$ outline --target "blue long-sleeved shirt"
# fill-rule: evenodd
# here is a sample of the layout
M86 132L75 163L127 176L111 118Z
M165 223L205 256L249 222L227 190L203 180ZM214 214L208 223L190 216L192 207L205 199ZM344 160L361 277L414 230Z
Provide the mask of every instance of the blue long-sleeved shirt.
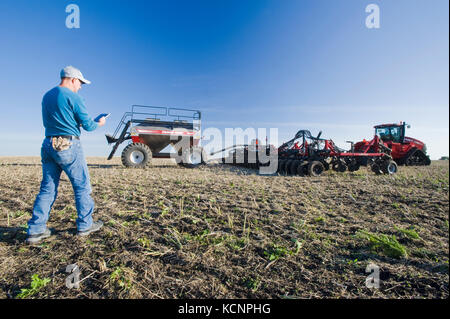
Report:
M42 112L43 124L45 128L45 135L48 136L68 135L81 136L80 124L86 131L94 131L99 125L89 117L87 110L81 97L76 93L65 87L57 86L46 93L43 98L42 103Z

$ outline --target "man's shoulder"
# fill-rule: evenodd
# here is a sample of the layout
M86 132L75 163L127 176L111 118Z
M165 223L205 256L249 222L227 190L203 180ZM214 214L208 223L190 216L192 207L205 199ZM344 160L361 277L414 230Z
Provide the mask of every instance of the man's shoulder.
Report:
M58 87L54 87L48 91L44 94L44 98L46 96L57 94L59 91Z
M63 97L79 103L82 102L82 98L76 93L65 87L57 86L47 92L43 97L48 96Z
M65 87L58 86L54 88L58 93L63 95L66 96L77 98L78 96L79 95L75 93L69 89Z

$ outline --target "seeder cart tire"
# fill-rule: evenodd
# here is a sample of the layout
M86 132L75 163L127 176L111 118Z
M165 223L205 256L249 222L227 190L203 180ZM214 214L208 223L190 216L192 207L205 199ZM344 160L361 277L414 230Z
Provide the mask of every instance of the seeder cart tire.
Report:
M143 168L147 166L150 162L152 157L152 153L149 147L142 143L132 143L127 146L124 149L121 156L121 159L124 166L132 168Z

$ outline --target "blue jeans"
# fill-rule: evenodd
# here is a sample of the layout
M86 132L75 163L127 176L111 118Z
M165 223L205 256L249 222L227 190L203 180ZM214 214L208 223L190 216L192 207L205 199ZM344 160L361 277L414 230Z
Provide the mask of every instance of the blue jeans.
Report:
M39 193L36 198L34 205L32 218L28 222L28 235L42 234L46 229L46 225L49 218L51 208L57 196L58 187L62 170L66 173L70 180L74 191L76 206L78 216L76 223L78 231L84 231L90 228L93 222L92 215L94 208L94 202L90 194L92 191L90 183L89 172L80 141L76 139L71 140L72 144L69 149L61 151L54 150L51 143L51 139L45 138L42 145L41 152L41 159L43 172L43 176Z

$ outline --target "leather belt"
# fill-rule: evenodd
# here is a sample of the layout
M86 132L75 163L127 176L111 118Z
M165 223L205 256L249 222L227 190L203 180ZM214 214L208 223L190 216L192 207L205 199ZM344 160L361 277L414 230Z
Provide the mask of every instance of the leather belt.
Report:
M59 136L46 136L46 138L50 138L50 139L54 137L60 137L65 138L70 140L74 139L78 139L78 140L80 139L79 136L65 135L61 135Z

